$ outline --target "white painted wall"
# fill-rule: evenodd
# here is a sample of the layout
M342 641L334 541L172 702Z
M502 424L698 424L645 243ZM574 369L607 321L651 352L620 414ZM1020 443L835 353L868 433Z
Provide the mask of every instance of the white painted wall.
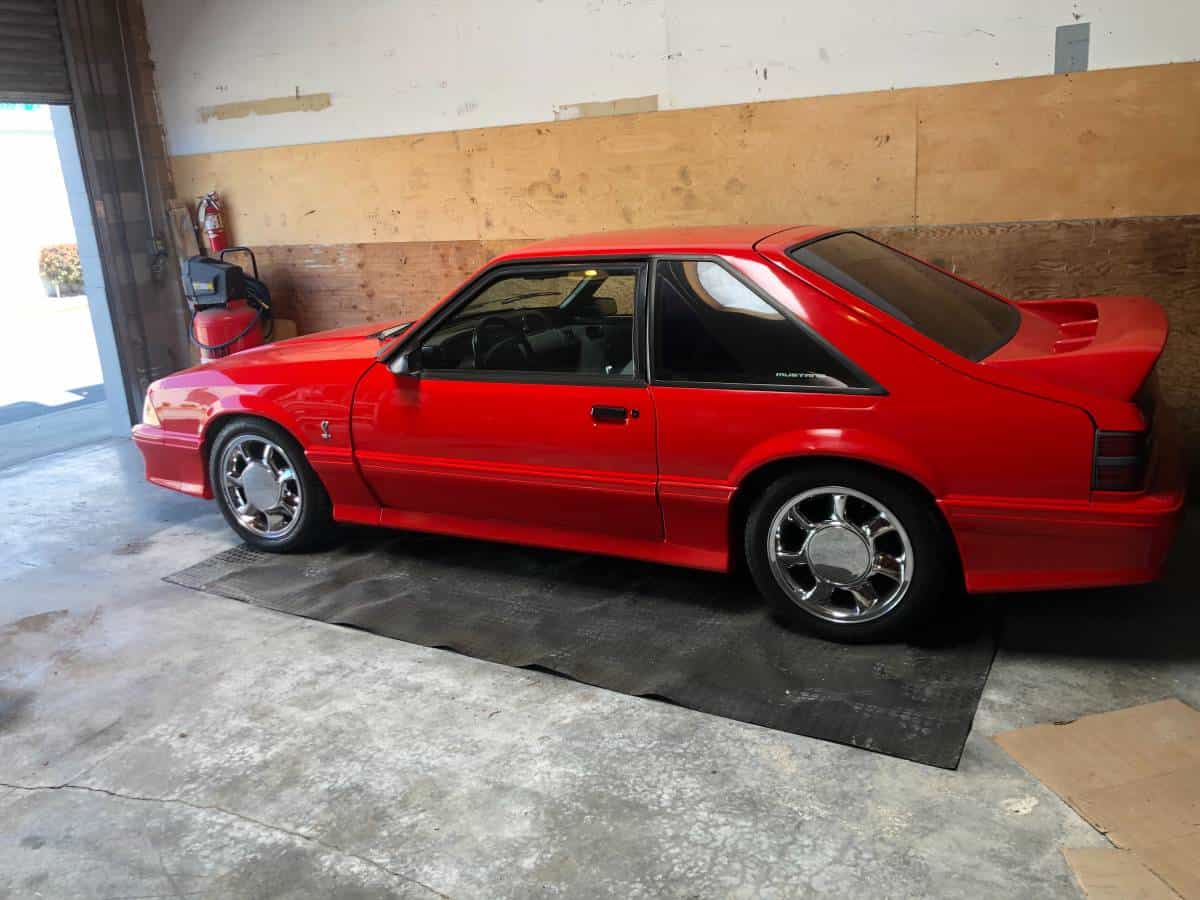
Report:
M162 112L173 155L552 120L556 106L655 94L665 109L1051 74L1056 25L1091 22L1091 69L1186 61L1200 58L1200 3L1195 0L833 0L461 0L206 0L144 0ZM330 92L333 106L324 110L201 122L200 107L287 95Z

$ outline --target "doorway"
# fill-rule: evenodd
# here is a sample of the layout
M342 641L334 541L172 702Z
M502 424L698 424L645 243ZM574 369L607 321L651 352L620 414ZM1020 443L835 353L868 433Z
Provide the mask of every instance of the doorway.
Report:
M69 107L32 103L0 103L0 157L6 161L5 210L0 219L0 312L5 324L0 330L0 468L58 451L128 433L129 420L89 203Z

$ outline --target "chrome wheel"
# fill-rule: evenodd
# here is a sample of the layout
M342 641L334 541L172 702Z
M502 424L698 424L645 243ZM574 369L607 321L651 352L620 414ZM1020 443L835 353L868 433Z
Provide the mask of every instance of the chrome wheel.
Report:
M297 473L287 454L279 445L268 439L254 434L247 434L234 439L222 452L220 466L222 489L229 508L243 527L259 536L275 540L288 536L299 525L302 500L302 487Z
M767 558L775 580L796 605L817 618L834 623L861 623L880 618L900 604L913 578L913 555L910 540L898 518L883 504L864 493L840 486L824 486L796 495L782 505L772 519L767 535Z

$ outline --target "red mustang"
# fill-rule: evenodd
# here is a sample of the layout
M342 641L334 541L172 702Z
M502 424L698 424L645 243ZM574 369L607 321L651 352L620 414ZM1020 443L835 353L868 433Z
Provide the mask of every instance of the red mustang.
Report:
M958 584L971 593L1138 583L1157 577L1178 521L1184 491L1181 460L1159 404L1153 372L1168 330L1163 310L1141 296L1011 302L853 231L739 226L601 234L534 244L497 258L415 323L341 329L256 348L159 380L148 389L143 423L133 430L151 482L217 501L234 531L253 547L297 551L325 537L336 520L602 553L724 572L743 559L776 614L837 640L869 640L898 635Z

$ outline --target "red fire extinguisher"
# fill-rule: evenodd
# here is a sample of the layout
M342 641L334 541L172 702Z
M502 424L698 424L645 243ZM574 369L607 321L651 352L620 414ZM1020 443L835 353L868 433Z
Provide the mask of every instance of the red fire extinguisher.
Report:
M223 219L221 202L216 191L212 191L203 196L199 202L197 210L197 220L207 239L211 255L219 255L228 245L228 240Z

